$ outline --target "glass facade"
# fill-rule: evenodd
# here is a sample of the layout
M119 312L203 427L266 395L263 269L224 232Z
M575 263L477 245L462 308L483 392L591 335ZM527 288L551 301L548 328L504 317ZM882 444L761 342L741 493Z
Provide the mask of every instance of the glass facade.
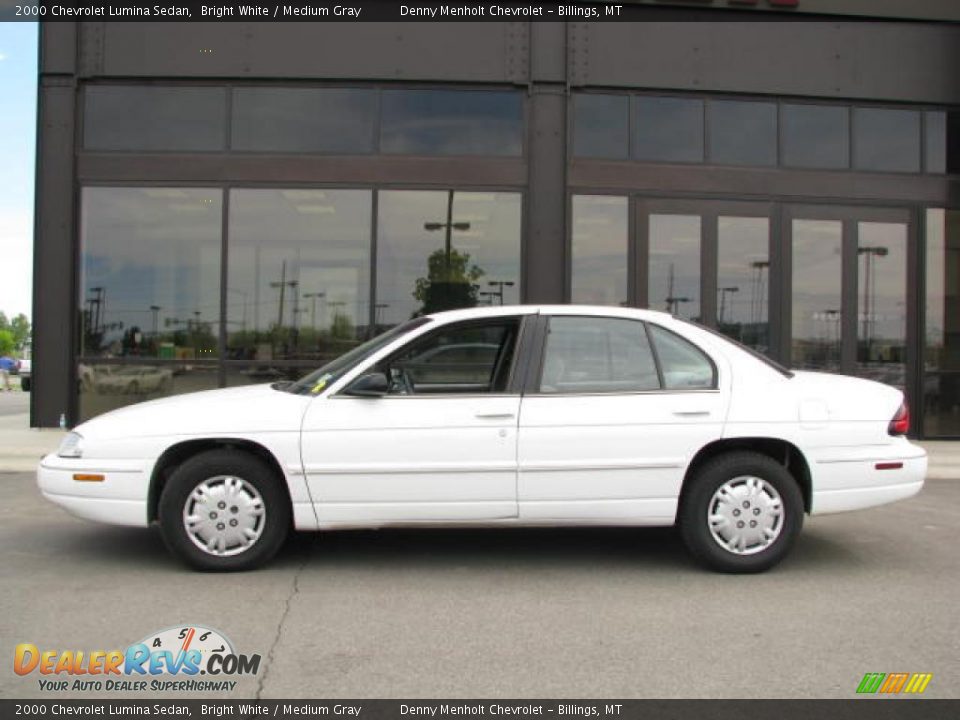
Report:
M239 189L230 191L229 246L226 331L228 359L249 364L236 370L259 382L265 378L294 376L323 364L351 348L369 332L372 190L292 189Z
M697 215L651 214L649 218L649 245L648 302L650 308L666 311L686 319L699 320L701 315L700 287L701 265L700 243L701 239L701 218Z
M308 188L237 188L229 190L229 215L224 228L221 189L158 187L90 187L82 192L81 338L78 351L79 413L82 419L125 404L176 393L218 387L223 382L229 386L296 378L342 354L373 334L416 315L470 306L513 304L520 302L520 247L522 200L521 193ZM225 234L227 245L227 283L221 298L221 249ZM378 250L376 296L371 293L374 250ZM373 237L375 197L379 202L378 233Z
M700 322L794 367L847 372L908 389L928 436L960 436L960 364L951 362L957 210L927 209L921 202L877 202L871 184L898 182L942 183L957 170L958 113L950 109L681 92L573 92L567 105L570 155L567 215L565 284L537 277L539 257L522 257L525 234L524 189L533 182L524 148L531 102L522 90L379 86L347 87L169 84L163 85L86 85L82 89L84 172L143 161L148 166L161 152L218 152L225 167L239 158L242 178L259 164L279 163L260 179L134 186L98 180L80 191L77 374L79 419L131 402L192 390L296 378L385 329L421 314L452 308L540 301L547 294L578 303L617 306L640 304ZM365 157L311 159L324 178L280 180L279 167L299 154ZM926 282L925 335L906 307L912 282ZM822 198L792 193L822 170L846 172L849 180L832 173ZM686 165L656 169L664 185L630 185L633 175L648 184L646 163ZM375 167L370 161L387 155L456 157L455 163L388 159ZM749 179L749 197L715 183L727 177ZM925 214L920 250L913 253L913 215ZM685 185L694 174L691 163L716 166L706 170L699 190ZM921 259L926 277L908 278L909 258ZM837 188L855 186L865 201L839 197ZM350 181L329 178L340 162L350 167ZM922 179L879 177L870 173L928 174ZM823 216L793 213L816 202ZM533 291L520 285L524 276L538 281ZM393 167L417 177L391 177ZM781 189L764 192L768 179Z
M93 187L82 192L80 314L79 410L83 418L129 403L175 393L215 387L220 323L221 191L209 189Z
M632 100L632 142L631 155L634 160L695 163L704 161L704 108L702 100L671 97L637 96Z
M770 256L770 220L764 217L719 216L718 223L717 328L726 335L765 354L770 353L769 300Z
M572 152L574 157L673 163L700 163L740 166L939 174L960 172L960 113L953 111L851 106L837 103L691 97L632 94L575 93L573 104Z
M226 146L226 124L227 90L221 87L151 86L94 86L86 87L83 131L84 147L89 150L118 151L173 151L194 152L223 151Z
M377 95L375 90L326 88L257 88L236 88L233 94L231 128L231 146L233 150L256 152L292 152L365 154L375 151L375 130L377 115Z
M378 329L389 327L416 316L454 308L518 303L521 296L520 275L521 197L518 193L486 193L454 191L391 191L380 191L378 201L376 323Z
M924 434L931 436L960 436L960 210L941 209L927 209L925 242L926 262L925 335L924 339L922 388L924 413L922 427Z
M523 126L523 96L516 92L492 92L426 90L384 90L381 95L381 151L385 153L424 155L476 155L517 156L522 154Z
M571 301L577 303L603 305L628 305L627 279L628 275L628 200L624 197L575 195L572 201Z
M792 221L792 339L790 364L799 369L812 369L839 372L841 360L841 335L843 314L841 285L842 281L842 255L843 225L841 221L797 219Z
M707 106L708 112L708 161L719 164L765 166L777 165L777 108L776 103L732 101L710 101Z
M802 168L844 169L850 166L850 112L848 107L824 105L784 103L781 107L781 161L784 166Z

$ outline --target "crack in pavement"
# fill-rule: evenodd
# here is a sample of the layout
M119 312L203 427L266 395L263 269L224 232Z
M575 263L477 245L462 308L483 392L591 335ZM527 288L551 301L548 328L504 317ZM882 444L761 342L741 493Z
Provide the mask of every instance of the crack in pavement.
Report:
M299 594L299 588L300 579L312 554L313 544L313 539L311 539L304 558L294 575L290 591L286 599L284 608L276 627L275 636L268 652L266 666L258 682L254 700L260 700L273 663L275 651L280 641L285 623L295 596Z

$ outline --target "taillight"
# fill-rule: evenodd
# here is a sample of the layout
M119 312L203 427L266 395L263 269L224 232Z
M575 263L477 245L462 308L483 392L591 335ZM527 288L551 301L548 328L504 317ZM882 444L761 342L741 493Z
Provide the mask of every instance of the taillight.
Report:
M888 427L888 431L890 435L905 435L909 432L910 426L910 415L909 408L906 401L904 401L892 419Z

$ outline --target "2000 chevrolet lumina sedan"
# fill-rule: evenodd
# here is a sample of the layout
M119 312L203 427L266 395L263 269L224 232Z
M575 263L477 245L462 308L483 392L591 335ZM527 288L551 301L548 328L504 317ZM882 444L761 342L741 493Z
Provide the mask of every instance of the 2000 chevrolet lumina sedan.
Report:
M793 545L805 516L865 508L909 497L921 489L927 465L925 452L905 439L910 419L900 391L862 379L784 369L706 329L655 311L569 306L471 309L417 318L386 332L298 381L196 393L125 407L80 425L39 465L38 478L43 495L79 517L126 526L159 524L168 547L190 566L206 571L255 568L275 555L290 531L409 525L463 526L550 525L677 526L692 554L710 568L730 572L759 572L777 564Z

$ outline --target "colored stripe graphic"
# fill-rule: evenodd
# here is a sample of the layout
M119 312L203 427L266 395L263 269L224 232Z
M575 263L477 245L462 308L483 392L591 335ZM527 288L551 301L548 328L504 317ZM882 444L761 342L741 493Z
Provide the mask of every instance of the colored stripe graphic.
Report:
M933 677L933 673L866 673L863 677L856 690L857 694L897 694L901 693L920 694L924 692Z
M909 676L908 673L890 673L881 687L879 691L880 693L889 694L899 693L905 684Z
M877 692L885 677L885 673L866 673L856 691L858 693L862 693L871 694Z
M932 674L928 673L914 673L903 692L919 694L919 693L923 693L932 678Z

